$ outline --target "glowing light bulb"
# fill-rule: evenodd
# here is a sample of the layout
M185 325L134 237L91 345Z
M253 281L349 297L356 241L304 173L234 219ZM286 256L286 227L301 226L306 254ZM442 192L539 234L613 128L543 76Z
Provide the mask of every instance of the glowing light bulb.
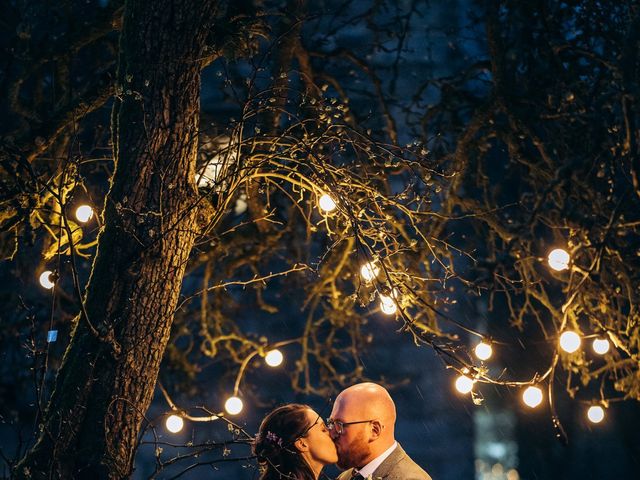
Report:
M605 354L609 351L610 347L610 343L607 339L603 338L597 338L593 340L592 347L594 351L594 352L600 355L604 355Z
M394 300L391 296L380 294L380 308L383 313L390 315L395 314L397 310L397 306ZM394 297L397 297L397 293L398 292L394 291Z
M458 392L462 394L466 394L472 391L475 381L467 376L465 375L460 375L455 382L455 387Z
M524 391L522 395L523 402L529 407L534 408L541 404L543 399L543 395L542 391L539 387L533 386L528 386Z
M605 414L604 409L600 406L594 405L589 408L587 412L587 416L589 420L591 422L596 424L601 422L604 418Z
M45 271L40 274L39 278L39 282L42 287L46 289L52 289L55 285L55 284L52 277L53 272L48 270Z
M268 365L272 367L276 367L282 364L284 358L282 353L279 349L275 349L268 351L265 357L265 361Z
M482 341L477 344L474 350L476 356L481 360L488 360L492 355L492 347L488 342Z
M325 212L330 212L336 209L336 204L332 197L327 194L323 194L318 201L320 209L324 211Z
M510 469L509 471L508 469L506 476L506 480L520 480L519 474L517 470L515 469Z
M82 205L76 209L75 215L78 221L82 223L86 223L87 222L93 217L93 212L94 214L92 207L88 205Z
M184 423L183 419L177 415L169 415L166 420L165 425L168 431L172 433L176 433L182 430Z
M366 282L370 282L377 276L379 272L379 268L372 262L368 262L361 266L360 271L361 275Z
M235 396L230 396L225 403L225 409L229 415L235 415L241 412L243 408L243 403L241 399Z
M569 268L570 256L568 252L563 249L558 248L551 251L548 256L548 262L550 267L556 271L560 271L565 270Z
M560 337L560 346L565 352L569 353L573 353L577 351L580 347L581 343L581 338L576 332L568 330L562 333Z

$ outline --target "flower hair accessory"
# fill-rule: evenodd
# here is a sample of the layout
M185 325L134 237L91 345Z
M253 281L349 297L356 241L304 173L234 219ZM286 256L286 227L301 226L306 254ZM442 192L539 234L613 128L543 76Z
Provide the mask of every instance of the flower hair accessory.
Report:
M281 438L274 433L270 431L267 431L266 438L266 440L272 443L276 444L281 447L283 446L283 442Z

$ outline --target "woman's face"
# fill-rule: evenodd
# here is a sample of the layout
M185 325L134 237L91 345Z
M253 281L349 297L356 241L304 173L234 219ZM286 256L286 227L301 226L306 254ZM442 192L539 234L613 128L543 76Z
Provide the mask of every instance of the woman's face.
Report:
M328 430L324 422L314 410L308 408L307 415L310 425L314 425L306 432L305 439L308 446L308 451L303 452L303 455L312 467L319 464L323 466L328 464L332 464L336 463L338 458L335 446L331 438Z

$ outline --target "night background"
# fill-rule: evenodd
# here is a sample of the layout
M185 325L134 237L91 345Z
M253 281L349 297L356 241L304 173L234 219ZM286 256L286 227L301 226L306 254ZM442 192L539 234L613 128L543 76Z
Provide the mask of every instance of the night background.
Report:
M380 0L256 0L2 1L0 87L0 471L2 478L258 479L260 471L249 446L265 413L286 402L307 403L328 418L332 400L345 387L367 379L387 386L398 407L397 441L435 480L636 479L640 471L640 3L636 1ZM339 471L331 466L324 473L334 479Z

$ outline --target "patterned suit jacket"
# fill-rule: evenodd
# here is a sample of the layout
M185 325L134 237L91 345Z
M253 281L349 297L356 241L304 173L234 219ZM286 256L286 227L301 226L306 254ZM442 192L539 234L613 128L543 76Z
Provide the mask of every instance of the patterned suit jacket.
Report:
M430 476L418 465L411 459L405 451L401 447L399 443L396 448L382 463L374 472L372 476L373 480L432 480ZM350 480L354 469L348 469L339 475L338 480Z

